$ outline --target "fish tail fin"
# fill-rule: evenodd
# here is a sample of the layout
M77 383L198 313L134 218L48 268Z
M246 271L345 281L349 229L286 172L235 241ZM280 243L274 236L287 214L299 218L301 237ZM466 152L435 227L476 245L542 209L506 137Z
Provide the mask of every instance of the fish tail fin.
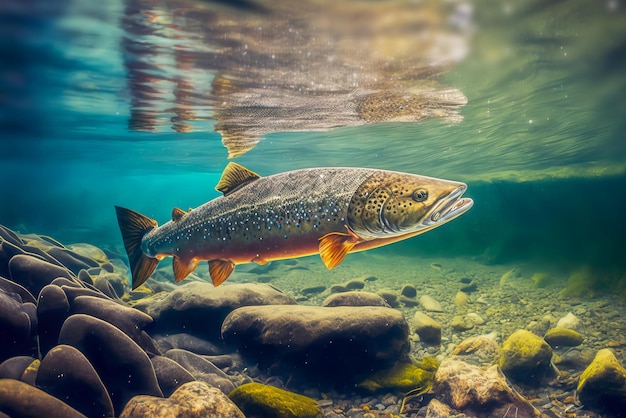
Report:
M133 290L140 286L149 278L156 268L159 260L148 256L143 253L141 246L141 242L144 235L149 231L157 226L157 222L135 211L121 207L115 206L119 227L122 234L125 249L128 256L131 269L132 285Z

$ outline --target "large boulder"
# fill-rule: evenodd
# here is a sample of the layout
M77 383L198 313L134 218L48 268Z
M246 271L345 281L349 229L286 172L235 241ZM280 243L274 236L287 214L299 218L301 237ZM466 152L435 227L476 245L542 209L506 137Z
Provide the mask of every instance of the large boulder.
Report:
M593 361L584 371L580 376L577 391L579 399L586 407L605 413L617 416L622 416L626 410L626 371L619 362L611 350L607 349L603 349L598 351Z
M17 380L9 379L0 379L0 414L4 417L8 416L15 418L50 417L79 418L86 418L83 414L58 399L39 389L26 383Z
M486 369L452 358L443 361L435 374L433 390L438 401L448 406L453 410L471 417L500 417L507 416L507 411L514 411L514 416L521 418L539 417L539 412L532 405L508 384L506 379L498 367L494 365Z
M236 309L225 320L222 327L222 334L226 343L236 346L244 356L259 363L260 367L272 368L291 374L304 372L308 378L331 380L337 383L363 377L377 371L391 366L399 360L405 360L409 351L408 325L402 313L392 308L366 306L360 307L266 306L250 306Z
M154 334L180 333L182 331L210 341L217 341L220 337L220 328L223 321L230 312L242 306L296 304L295 300L289 296L266 284L249 283L245 284L227 284L217 287L205 282L190 282L161 297L145 298L135 304L135 308L139 309L151 316L155 320L152 329Z

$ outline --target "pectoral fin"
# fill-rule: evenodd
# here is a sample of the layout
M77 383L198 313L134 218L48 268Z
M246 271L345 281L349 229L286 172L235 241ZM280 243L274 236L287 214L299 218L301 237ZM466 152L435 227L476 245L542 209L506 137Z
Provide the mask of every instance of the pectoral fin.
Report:
M212 280L214 286L216 287L223 283L231 274L233 272L235 265L232 261L228 260L219 259L209 260L209 273Z
M341 263L347 254L353 249L355 245L362 240L358 236L346 226L348 233L330 232L319 239L319 251L322 261L328 269L332 269Z
M198 260L192 259L187 262L183 261L178 257L174 257L172 262L175 281L178 282L182 281L187 275L194 271L198 264Z

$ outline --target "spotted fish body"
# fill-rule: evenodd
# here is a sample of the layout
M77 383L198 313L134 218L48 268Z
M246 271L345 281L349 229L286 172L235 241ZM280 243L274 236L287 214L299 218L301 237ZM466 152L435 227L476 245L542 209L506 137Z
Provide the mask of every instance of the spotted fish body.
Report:
M429 230L462 214L472 206L472 200L460 197L467 187L461 183L410 174L363 168L311 168L262 177L234 163L230 163L216 188L225 194L187 213L173 209L172 220L159 227L155 221L128 209L116 207L118 219L131 265L133 289L142 284L152 274L159 260L166 256L173 256L175 281L180 281L196 268L199 261L207 260L214 285L218 285L228 278L236 264L255 262L261 264L274 260L305 256L319 253L328 269L337 266L348 253L389 244Z

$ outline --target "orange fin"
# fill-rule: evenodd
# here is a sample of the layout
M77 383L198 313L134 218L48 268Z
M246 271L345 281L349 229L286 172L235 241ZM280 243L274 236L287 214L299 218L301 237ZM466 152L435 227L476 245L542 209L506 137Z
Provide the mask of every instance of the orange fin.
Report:
M345 257L361 239L347 227L348 233L331 232L323 236L319 239L319 251L322 261L328 269L332 269L341 263Z
M214 286L216 287L223 283L231 274L233 272L235 265L232 261L228 260L219 259L209 260L209 273L212 280Z
M176 207L172 209L172 220L175 222L180 221L180 220L186 213L185 211L179 208Z
M119 226L121 231L125 249L127 253L131 270L131 281L132 289L135 289L144 283L152 274L156 268L159 260L155 258L151 258L144 254L141 248L141 242L144 235L157 226L157 222L135 211L121 207L115 206Z
M181 281L189 274L194 271L198 264L198 260L194 258L186 262L175 256L172 263L175 280L177 282Z
M222 192L225 196L237 189L261 177L259 175L236 163L230 162L225 168L220 180L216 186L216 190Z

